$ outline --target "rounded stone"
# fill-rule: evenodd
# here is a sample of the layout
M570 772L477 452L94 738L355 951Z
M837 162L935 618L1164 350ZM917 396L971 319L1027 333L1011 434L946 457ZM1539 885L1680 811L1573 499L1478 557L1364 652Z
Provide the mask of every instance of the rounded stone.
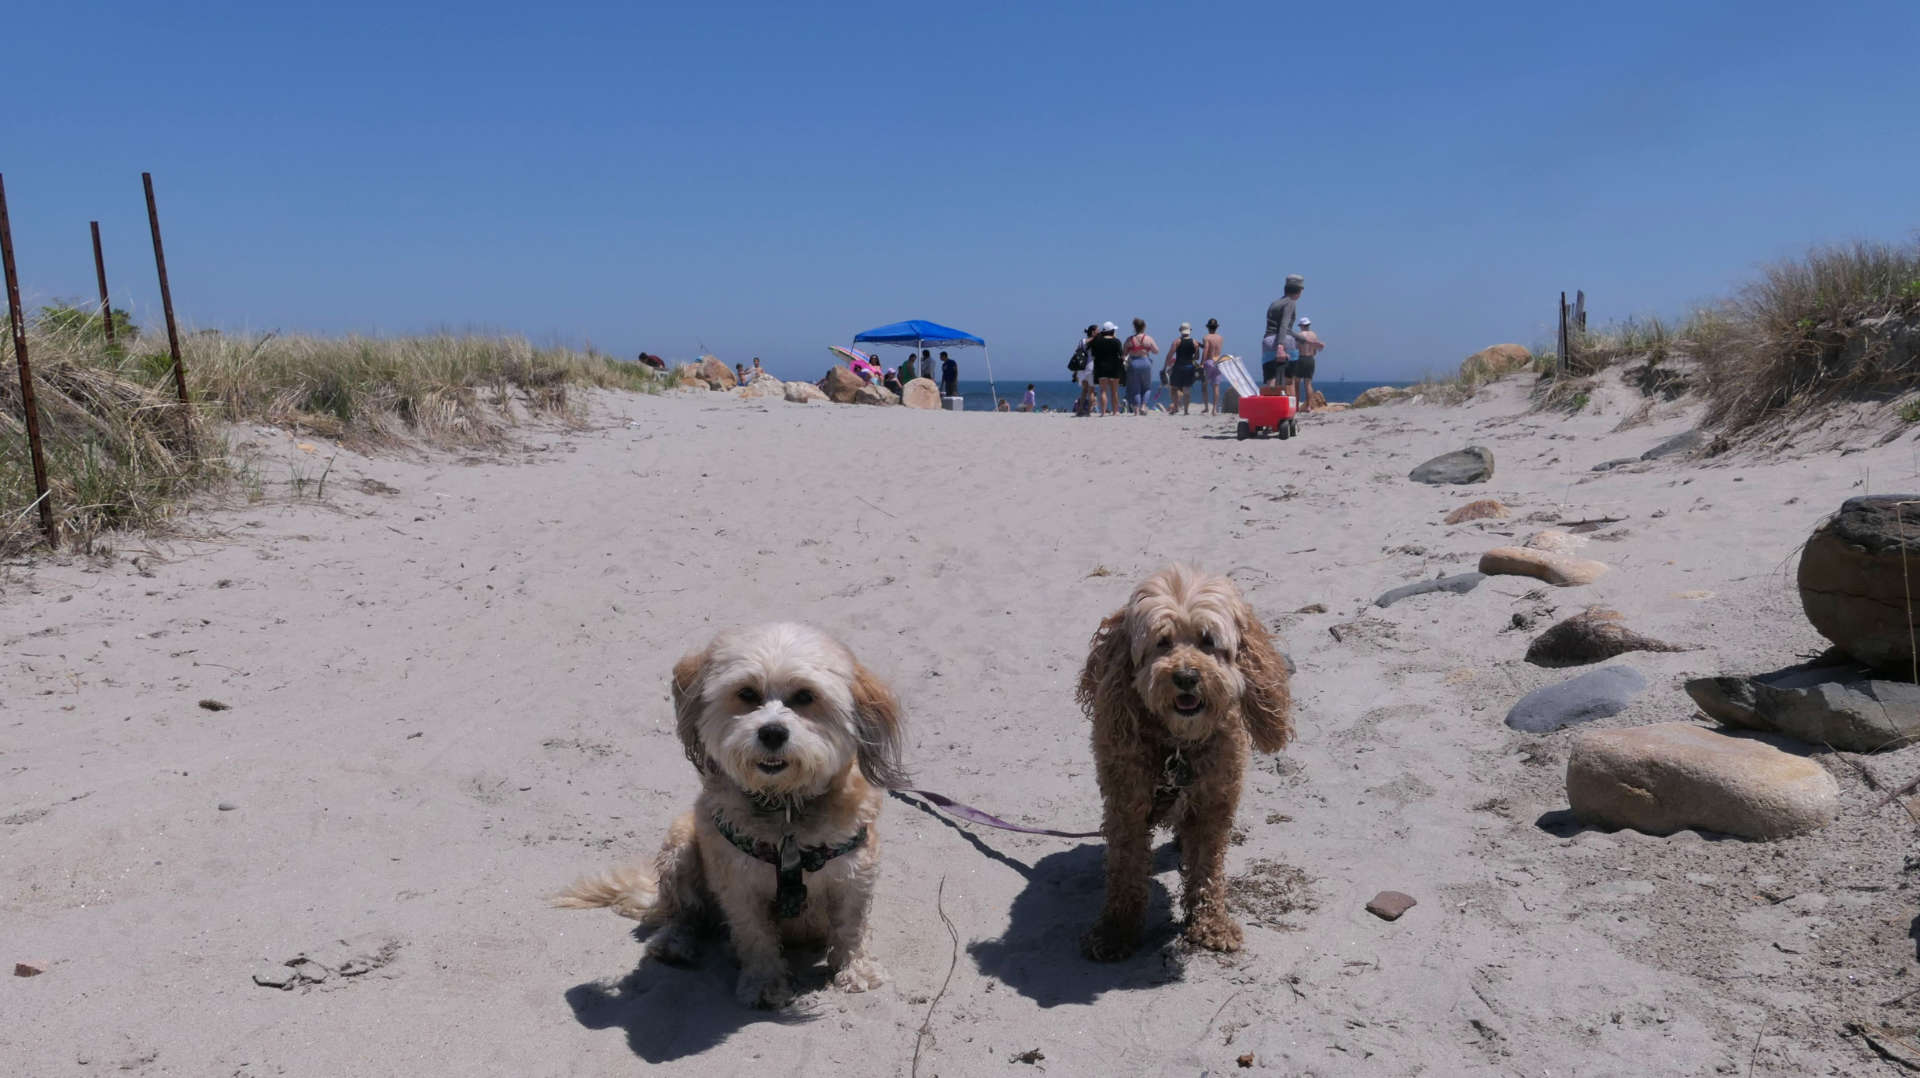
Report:
M1832 776L1814 761L1785 752L1762 738L1733 736L1690 724L1674 723L1584 733L1575 737L1565 777L1570 806L1577 817L1595 823L1663 835L1694 827L1759 840L1782 838L1820 828L1838 816L1839 788Z
M1882 495L1848 499L1834 516L1817 528L1802 550L1797 581L1805 614L1814 628L1853 658L1893 677L1915 680L1916 664L1913 640L1920 632L1920 544L1920 495Z

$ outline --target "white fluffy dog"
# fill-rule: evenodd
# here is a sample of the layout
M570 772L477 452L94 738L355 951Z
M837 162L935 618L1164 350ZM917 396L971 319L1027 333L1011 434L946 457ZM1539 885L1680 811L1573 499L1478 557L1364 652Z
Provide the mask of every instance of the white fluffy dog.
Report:
M744 1004L779 1008L793 997L783 946L824 944L835 985L852 992L884 984L886 973L868 954L867 920L878 861L877 819L886 788L902 782L900 708L893 693L832 637L810 626L780 622L730 631L674 665L672 689L679 736L703 783L694 809L675 820L652 868L633 867L578 881L554 900L571 908L607 907L658 929L646 948L648 957L678 965L694 959L700 930L725 924L742 967L735 996Z

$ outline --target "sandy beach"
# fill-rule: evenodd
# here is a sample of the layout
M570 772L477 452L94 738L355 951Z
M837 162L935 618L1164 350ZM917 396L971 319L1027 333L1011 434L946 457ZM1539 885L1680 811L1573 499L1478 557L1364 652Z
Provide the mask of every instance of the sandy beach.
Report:
M1792 586L1797 546L1847 496L1920 487L1915 436L1843 447L1809 433L1794 449L1593 469L1695 426L1684 402L1617 430L1639 400L1600 395L1578 416L1529 411L1522 379L1508 379L1459 406L1406 404L1306 419L1298 441L1234 441L1229 417L1073 419L738 400L724 393L599 394L586 430L527 428L505 453L360 452L266 427L229 435L267 481L265 500L198 511L176 538L116 537L111 555L17 558L0 567L0 955L45 972L3 980L0 1059L18 1075L902 1075L966 1075L1429 1074L1866 1074L1888 1069L1848 1024L1914 1024L1913 819L1883 794L1920 772L1920 749L1861 758L1818 752L1843 791L1840 819L1813 834L1771 843L1584 829L1563 819L1569 732L1524 735L1501 724L1517 697L1570 676L1522 659L1540 629L1598 602L1639 631L1695 650L1619 656L1651 684L1604 727L1697 720L1686 678L1774 670L1823 649ZM579 873L650 854L697 787L671 728L668 667L720 628L773 618L811 621L839 636L903 697L916 784L1029 825L1085 831L1100 819L1086 724L1071 695L1090 633L1141 577L1175 559L1231 574L1295 660L1296 744L1253 765L1229 862L1248 942L1238 955L1183 954L1174 942L1164 861L1148 945L1133 961L1097 967L1075 948L1100 899L1102 845L962 827L902 799L888 804L873 945L892 982L866 995L814 988L783 1015L739 1009L724 956L691 970L641 967L630 921L545 907L545 897ZM1594 585L1558 589L1514 576L1375 608L1390 587L1473 568L1482 553L1554 526L1606 518L1581 553L1612 566ZM1414 464L1469 444L1495 453L1490 482L1446 488L1408 482ZM358 965L317 984L266 988L254 975L324 949ZM1502 499L1513 517L1446 526L1446 512L1482 496ZM1362 908L1384 888L1419 900L1392 924ZM290 488L332 461L323 493Z

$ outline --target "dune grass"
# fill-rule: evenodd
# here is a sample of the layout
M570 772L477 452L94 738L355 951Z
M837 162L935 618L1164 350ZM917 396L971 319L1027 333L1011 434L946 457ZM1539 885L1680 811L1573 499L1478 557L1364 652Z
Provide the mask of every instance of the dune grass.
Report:
M62 546L88 547L101 533L118 528L157 528L172 519L188 496L220 487L239 473L221 438L222 421L276 425L366 444L395 443L476 447L503 444L514 424L536 417L573 422L583 414L579 388L601 387L653 392L671 385L673 377L589 351L535 347L522 338L443 335L380 338L194 333L181 340L193 407L183 409L176 397L165 339L149 333L108 348L96 320L44 319L35 319L28 335L52 497ZM13 343L8 333L0 360L0 552L18 550L41 540Z

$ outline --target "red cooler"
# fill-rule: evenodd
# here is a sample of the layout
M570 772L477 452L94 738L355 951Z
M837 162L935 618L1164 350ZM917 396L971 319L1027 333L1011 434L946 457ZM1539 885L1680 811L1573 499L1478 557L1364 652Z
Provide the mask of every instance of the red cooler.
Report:
M1282 394L1270 395L1263 393L1260 397L1241 397L1237 405L1240 417L1237 434L1241 439L1274 432L1283 440L1297 433L1296 404L1293 397Z

